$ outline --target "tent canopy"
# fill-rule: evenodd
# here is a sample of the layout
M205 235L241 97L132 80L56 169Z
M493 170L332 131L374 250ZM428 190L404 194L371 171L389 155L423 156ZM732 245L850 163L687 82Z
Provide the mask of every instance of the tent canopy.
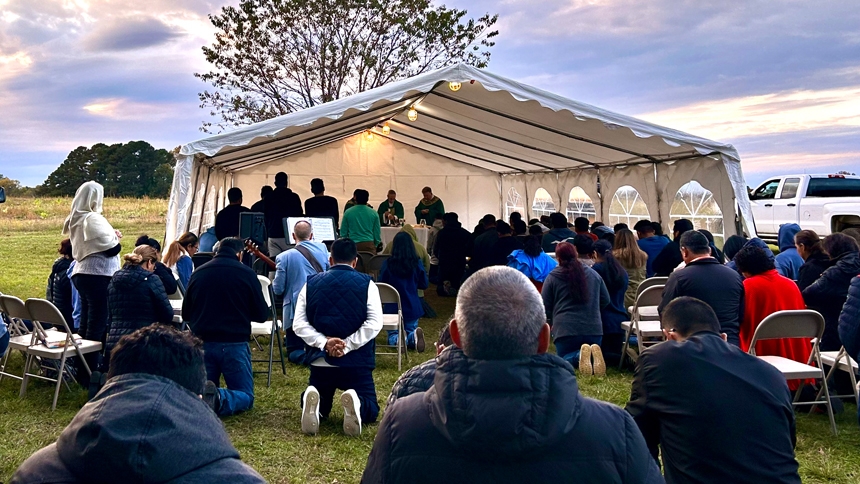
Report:
M306 195L310 178L324 178L328 193L345 203L354 188L368 188L374 201L383 199L388 188L396 188L409 216L423 186L428 184L445 203L447 210L459 212L467 225L475 222L485 213L503 214L510 206L537 215L532 206L538 188L543 188L562 213L575 186L591 198L597 218L608 222L612 196L620 186L635 187L651 218L667 224L677 188L694 179L710 191L721 212L726 236L737 232L736 209L748 233L753 233L751 211L737 151L730 145L716 142L581 103L460 63L324 104L186 144L175 153L177 165L168 213L167 240L172 240L186 230L199 232L214 222L214 213L225 205L225 190L233 185L243 188L247 206L262 184L270 183L275 172L289 172L291 189ZM418 112L416 121L407 119L410 108Z

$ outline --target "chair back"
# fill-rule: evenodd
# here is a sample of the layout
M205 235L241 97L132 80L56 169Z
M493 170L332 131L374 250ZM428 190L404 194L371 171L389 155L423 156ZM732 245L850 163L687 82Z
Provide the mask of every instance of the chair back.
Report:
M754 333L750 346L750 353L755 354L754 350L757 341L772 339L789 338L801 338L816 339L812 346L817 346L823 334L825 326L825 320L821 314L813 310L783 310L771 314L759 323Z
M25 303L25 307L34 326L40 328L42 323L50 324L53 326L63 327L67 335L72 333L62 314L56 306L48 300L36 298L29 298Z
M214 258L214 252L197 252L192 257L192 262L195 269Z
M8 295L0 295L0 313L5 314L9 322L8 329L11 337L29 335L31 330L25 325L24 320L30 319L23 301L16 297Z
M258 280L260 283L264 299L268 308L272 308L273 304L273 297L271 287L271 281L266 277L261 275L257 275Z
M185 291L184 287L182 285L181 281L176 277L177 288L175 292L167 295L169 300L173 300L182 301L184 297Z
M668 281L668 277L654 276L646 279L641 282L637 290L637 296L641 293L648 288L656 285L665 286L666 282Z
M382 283L377 282L376 285L379 291L381 302L383 304L397 304L398 308L399 312L401 308L401 299L399 294L397 290L392 286L388 284Z
M664 286L660 285L652 285L639 293L636 299L636 308L647 306L658 306L662 301L662 295Z
M380 254L372 257L365 267L366 269L366 273L372 276L376 280L377 280L382 267L384 263L390 256L389 254Z
M370 261L376 254L370 252L358 251L358 258L356 266L356 270L363 273L368 273L368 265Z

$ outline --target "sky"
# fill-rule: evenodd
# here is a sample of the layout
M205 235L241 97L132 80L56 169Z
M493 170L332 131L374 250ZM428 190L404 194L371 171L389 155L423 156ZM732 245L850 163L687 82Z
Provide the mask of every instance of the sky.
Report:
M489 67L492 72L580 101L715 140L732 143L739 151L748 185L753 186L770 176L792 173L831 173L839 170L860 171L860 11L854 1L736 1L710 2L670 0L456 0L445 5L465 9L476 18L486 12L499 13L498 31ZM200 108L197 93L209 87L192 74L210 70L200 48L213 42L215 30L207 16L239 0L0 0L0 173L30 186L40 184L77 146L143 140L167 150L206 136L199 129L210 113Z

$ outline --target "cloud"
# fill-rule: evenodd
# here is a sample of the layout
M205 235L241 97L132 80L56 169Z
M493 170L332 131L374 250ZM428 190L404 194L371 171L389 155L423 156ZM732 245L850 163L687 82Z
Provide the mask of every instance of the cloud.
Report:
M99 24L94 30L83 39L83 44L86 50L91 52L110 51L123 51L139 49L156 46L170 41L182 35L176 28L169 26L156 18L116 18Z
M96 99L81 108L85 111L94 116L115 120L150 122L157 121L179 117L186 106L181 103L154 103L136 102L129 99L119 98L107 98L105 99Z

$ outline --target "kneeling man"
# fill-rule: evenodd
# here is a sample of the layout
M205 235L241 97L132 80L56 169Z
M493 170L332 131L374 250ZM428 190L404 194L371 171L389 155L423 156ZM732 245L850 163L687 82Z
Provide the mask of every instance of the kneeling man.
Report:
M355 271L357 256L356 244L351 239L338 239L331 247L330 270L309 277L306 285L299 293L294 315L293 330L307 345L308 362L311 366L309 386L303 395L302 432L316 435L319 427L319 417L327 418L331 410L335 389L345 390L340 399L345 411L343 427L347 435L360 435L362 423L376 422L379 410L372 374L375 364L375 338L382 328L382 307L378 289L369 276Z

